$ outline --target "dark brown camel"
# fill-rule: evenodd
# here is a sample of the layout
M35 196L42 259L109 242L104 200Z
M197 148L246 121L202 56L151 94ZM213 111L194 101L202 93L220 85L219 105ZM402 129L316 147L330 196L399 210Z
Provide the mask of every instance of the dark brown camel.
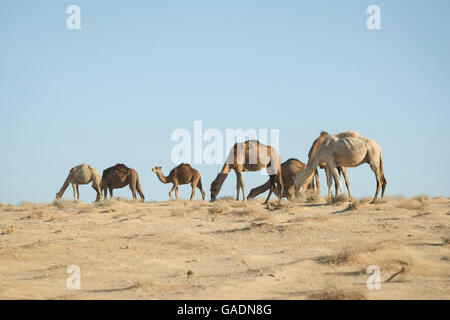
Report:
M306 167L306 164L295 158L291 158L283 163L281 165L282 174L284 186L284 190L283 197L287 198L290 201L295 198L295 184L293 178L301 171ZM258 187L252 189L248 195L247 199L252 199L260 194L265 192L270 189L270 178L266 183ZM274 192L280 198L280 189L278 185ZM307 189L314 189L314 185L312 180L307 187Z
M122 188L128 185L132 191L133 199L137 200L136 191L137 190L140 196L142 202L145 198L140 185L139 177L137 173L134 169L130 168L123 164L117 164L114 166L104 170L102 176L100 187L104 194L104 199L107 199L107 189L109 189L110 195L113 198L113 189Z
M190 166L189 164L180 164L180 165L171 170L168 176L164 176L161 170L161 166L154 167L151 172L155 172L157 176L162 183L172 183L173 186L169 193L170 198L173 199L173 192L175 191L176 200L179 197L178 188L179 185L187 184L191 183L192 190L190 200L194 199L196 187L201 191L203 200L205 200L205 193L202 188L201 177L198 171Z
M258 171L266 167L270 180L270 191L267 198L264 203L267 203L272 193L276 188L276 184L278 184L280 188L280 195L283 194L284 190L283 180L281 172L281 161L278 152L270 146L265 145L256 140L249 140L242 143L236 143L231 150L221 171L211 185L211 201L215 201L216 198L223 184L231 169L235 170L237 181L236 189L237 193L236 200L239 200L240 189L242 188L244 202L246 200L245 193L245 187L242 175L242 172L249 171Z

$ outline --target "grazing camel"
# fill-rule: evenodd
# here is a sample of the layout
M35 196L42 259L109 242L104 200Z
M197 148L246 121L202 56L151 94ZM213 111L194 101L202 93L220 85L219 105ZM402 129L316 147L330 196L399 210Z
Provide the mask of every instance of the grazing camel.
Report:
M86 164L82 164L72 168L69 173L63 185L60 190L56 195L56 199L60 199L63 195L69 184L72 184L74 196L75 200L79 200L79 190L78 186L81 184L87 184L92 182L92 188L97 192L97 196L95 201L99 201L101 198L101 194L100 181L101 179L98 171Z
M285 197L290 201L295 198L295 184L293 178L301 171L306 167L306 164L295 158L292 158L288 160L281 164L282 175L284 187L283 197ZM266 192L270 187L270 178L266 183L258 187L252 189L246 199L252 199L262 193ZM314 189L314 185L312 181L307 185L307 189ZM274 192L280 198L280 189L278 185Z
M250 171L254 172L266 168L270 179L270 191L264 203L267 203L271 195L276 188L276 184L278 184L280 188L280 193L279 200L284 192L283 178L281 172L281 160L277 151L270 146L265 145L256 140L249 140L242 143L236 143L231 150L221 171L216 178L211 184L211 201L215 201L218 194L223 184L231 169L235 170L237 181L236 189L237 193L236 200L239 200L240 189L242 189L243 197L243 201L246 201L245 192L245 186L242 175L242 172Z
M107 200L107 189L109 189L110 195L113 198L113 189L125 187L128 184L132 192L133 198L135 200L137 199L136 190L137 190L140 196L142 202L145 198L140 185L139 177L137 173L134 169L130 168L123 164L117 164L114 166L104 170L102 176L100 187L104 193L104 199Z
M382 151L378 144L373 140L361 137L353 137L341 138L337 135L331 135L324 140L314 155L308 163L305 169L295 176L294 180L297 188L301 191L305 183L309 182L313 178L315 169L322 163L326 165L331 174L327 176L328 191L328 195L331 200L332 194L332 184L331 173L338 184L338 189L342 191L342 183L338 172L337 167L356 167L367 162L375 174L377 185L376 192L373 201L377 199L380 187L381 186L382 190L381 197L383 197L387 182L385 178L383 170Z
M322 143L329 135L326 131L322 131L320 135L313 143L309 151L308 156L308 161L310 161L312 157L317 151L317 150ZM349 195L349 199L352 199L349 187L349 182L347 174L346 168L341 166L337 168L339 175L342 173L344 177L347 190ZM363 137L359 133L355 131L350 130L345 132L334 135L340 139L348 137ZM320 183L319 176L317 168L314 173L314 177L316 182L315 188L320 192ZM318 165L322 169L324 169L327 179L329 174L328 169L324 162ZM335 190L337 196L338 190L338 185L335 179Z
M187 184L191 183L192 190L190 200L194 198L197 186L201 191L203 200L205 200L205 193L202 188L201 177L198 171L190 166L189 164L185 164L183 163L171 170L168 176L164 176L161 170L161 166L154 167L151 172L155 172L157 176L162 183L172 183L173 186L169 193L170 198L173 200L173 192L175 191L176 200L179 197L178 188L179 185Z

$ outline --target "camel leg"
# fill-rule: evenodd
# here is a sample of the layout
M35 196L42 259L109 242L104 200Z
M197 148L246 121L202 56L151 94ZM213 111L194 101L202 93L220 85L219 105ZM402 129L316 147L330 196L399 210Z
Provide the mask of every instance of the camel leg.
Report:
M194 197L195 196L196 184L195 182L191 182L191 188L192 188L190 200L192 200Z
M328 168L323 169L325 170L327 180L328 192L328 200L331 201L333 195L332 194L332 176L333 175L329 174Z
M72 184L74 199L77 200L78 200L77 192L76 188L76 184Z
M197 188L201 191L203 202L205 199L205 193L202 187L201 179L199 179L197 184Z
M349 198L349 200L353 200L353 198L352 198L349 186L349 179L348 181L347 171L345 167L341 167L340 170L342 173L344 177L346 186L348 192Z
M101 198L101 192L100 187L93 182L92 184L92 188L96 191L97 194L95 202L99 201Z
M275 177L276 176L272 175L270 177L270 186L269 193L264 203L262 204L267 204L271 196L275 189Z
M77 198L78 201L79 199L79 186L80 185L76 184Z
M339 192L338 187L339 187L338 182L334 177L334 174L333 177L335 184L335 195L337 198L338 194L338 190ZM339 176L340 178L340 172L338 167L337 169L338 173L337 173Z
M315 186L318 193L320 194L320 183L318 169L316 168L314 175L316 183L316 186Z
M279 170L276 181L280 190L280 194L278 195L279 201L281 201L283 197L284 191L284 185L282 177L281 170ZM274 191L276 189L275 187Z
M175 190L175 195L177 200L179 197L179 186L177 186Z
M242 189L242 193L243 201L246 201L245 189L245 185L242 174L240 176L240 184Z
M378 196L378 194L382 184L382 180L381 175L379 169L375 165L371 164L370 165L370 166L374 173L376 178L376 182L377 182L375 195L372 202L375 202Z
M145 197L142 190L140 183L139 177L137 177L136 180L136 189L139 194L140 197L142 202L146 201L145 200Z
M236 200L239 201L239 197L241 186L241 177L242 173L236 171L236 192L237 190ZM245 195L244 196L245 198Z
M173 200L174 200L173 197L173 193L177 186L174 184L173 185L173 186L170 191L169 194L170 198Z
M136 188L135 184L131 183L130 182L129 187L132 193L133 200L137 200Z
M339 173L337 167L333 166L330 170L334 178L335 182L338 186L338 191L336 193L336 197L338 196L339 192L343 193L342 188L342 181L339 175Z
M384 175L383 175L381 179L382 179L382 187L381 198L385 197L384 196L385 189L387 184L387 181Z
M110 198L113 198L113 188L111 187L109 187Z

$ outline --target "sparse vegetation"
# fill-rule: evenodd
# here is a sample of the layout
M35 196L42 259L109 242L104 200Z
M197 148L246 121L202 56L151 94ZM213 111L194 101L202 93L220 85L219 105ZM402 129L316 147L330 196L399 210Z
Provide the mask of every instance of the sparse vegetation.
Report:
M336 205L340 205L344 204L344 203L349 201L348 196L344 194L341 194L336 197L332 197L330 201L332 204Z
M400 200L397 205L398 209L399 208L410 210L422 210L425 208L425 204L423 201L419 201L414 199L403 199L405 200Z
M214 214L220 214L224 212L224 210L223 206L218 205L214 205L212 206L208 209L209 213Z
M342 289L339 289L333 286L330 287L330 288L313 293L307 296L307 299L314 300L363 300L367 299L367 297L360 293L355 291Z
M271 201L273 202L268 202L265 207L267 210L272 211L283 209L288 207L288 204L280 201Z
M413 197L413 199L420 202L424 202L430 200L430 197L428 195L422 194L420 195L416 195L418 196Z
M363 206L369 202L370 201L366 198L362 198L362 199L354 201L348 205L347 210L357 210L361 208Z

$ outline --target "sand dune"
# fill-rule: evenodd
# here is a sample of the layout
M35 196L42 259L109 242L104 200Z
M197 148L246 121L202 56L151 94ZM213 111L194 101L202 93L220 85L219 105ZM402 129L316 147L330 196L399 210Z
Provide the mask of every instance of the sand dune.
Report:
M259 200L244 202L221 200L214 203L198 201L175 201L144 203L113 199L95 204L67 201L50 204L23 203L17 206L0 204L0 299L295 299L450 299L450 200L446 198L431 199L420 197L414 199L388 199L372 204L362 200L350 206L347 202L327 205L322 199L315 203L273 203L267 207ZM68 265L78 265L81 271L81 290L69 290L66 286ZM367 269L371 265L378 265L381 271L381 289L369 290L366 285Z

